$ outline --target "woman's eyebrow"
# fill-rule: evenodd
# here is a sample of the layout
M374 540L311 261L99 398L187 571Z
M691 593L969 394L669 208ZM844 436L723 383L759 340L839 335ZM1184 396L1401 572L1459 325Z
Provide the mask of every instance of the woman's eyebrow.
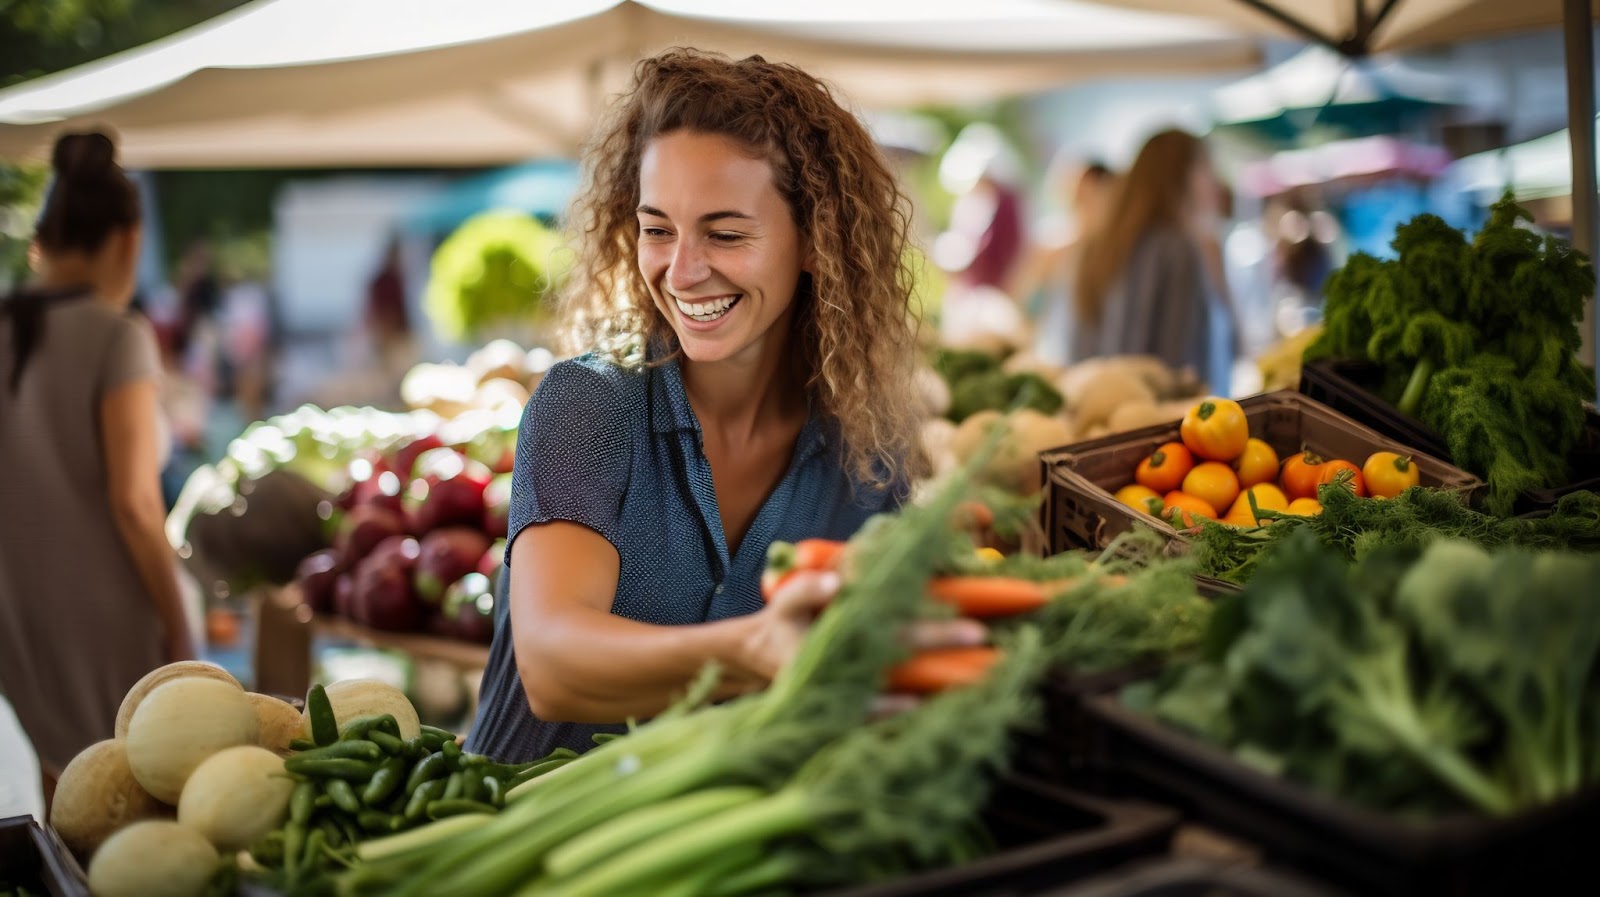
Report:
M702 215L699 220L702 224L721 219L730 218L748 220L755 220L755 216L747 213L735 210L719 210ZM660 210L648 205L641 204L635 211L639 214L653 217L668 218L666 214Z

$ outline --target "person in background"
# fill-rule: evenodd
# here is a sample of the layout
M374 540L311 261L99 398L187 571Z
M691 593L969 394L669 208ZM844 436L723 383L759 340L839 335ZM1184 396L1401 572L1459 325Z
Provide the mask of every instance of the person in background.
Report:
M1212 389L1224 395L1230 387L1225 372L1232 362L1218 346L1231 344L1232 320L1221 285L1215 228L1222 191L1200 139L1180 130L1167 130L1150 137L1114 192L1101 227L1084 238L1072 297L1076 321L1071 343L1071 360L1126 354L1151 354L1177 370L1188 369L1211 380Z
M161 366L152 329L129 310L141 237L140 206L136 189L116 162L112 140L98 132L62 136L53 148L53 179L35 229L36 280L0 303L0 468L8 471L0 485L0 692L11 702L39 757L49 784L82 748L111 736L119 704L132 685L157 665L195 656L195 645L181 605L175 555L164 535L165 513L159 479L166 439L157 404Z
M385 370L402 372L411 362L411 328L407 306L402 266L401 244L398 239L391 239L385 249L378 269L368 284L363 320L375 354Z
M516 454L508 551L508 599L496 603L495 634L467 749L507 760L539 757L560 746L587 751L594 735L661 712L712 659L724 670L721 697L761 688L794 656L813 618L840 588L837 574L799 574L764 603L759 580L772 542L849 537L873 514L894 509L928 465L917 446L919 415L908 401L917 357L905 248L909 219L904 197L867 131L824 84L794 66L679 49L644 60L586 152L584 184L572 214L578 263L564 310L571 344L596 350L550 368L524 412ZM973 620L943 620L916 627L909 637L917 645L979 644L987 633Z
M1055 182L1065 201L1070 219L1047 229L1030 247L1007 286L1007 293L1022 306L1035 308L1034 353L1042 360L1058 365L1069 364L1069 346L1072 327L1071 286L1085 236L1099 225L1116 181L1115 174L1101 162L1091 160L1078 167L1075 173L1064 164L1052 165ZM1036 305L1033 297L1042 293Z

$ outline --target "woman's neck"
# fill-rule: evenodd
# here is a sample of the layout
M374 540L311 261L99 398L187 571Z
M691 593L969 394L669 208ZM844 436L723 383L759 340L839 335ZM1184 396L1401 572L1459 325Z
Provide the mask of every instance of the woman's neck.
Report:
M110 302L100 284L101 278L95 266L86 259L70 257L62 258L45 258L40 260L37 276L34 281L37 286L48 290L86 288L92 291L97 299Z
M775 421L786 420L805 415L803 380L788 349L779 342L748 358L732 358L716 362L698 363L685 358L680 365L686 393L703 429L713 430L724 439L739 441L751 440L761 430Z

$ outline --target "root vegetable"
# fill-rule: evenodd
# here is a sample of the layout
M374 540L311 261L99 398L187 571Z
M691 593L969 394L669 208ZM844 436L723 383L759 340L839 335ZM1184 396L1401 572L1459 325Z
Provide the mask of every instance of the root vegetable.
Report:
M220 749L256 743L258 731L257 716L250 700L237 684L199 678L184 678L167 682L154 689L139 705L129 725L127 741L128 762L135 778L148 793L167 803L177 805L186 781L198 765Z
M84 749L65 768L57 784L52 803L49 821L66 845L79 857L86 860L115 832L133 822L171 815L172 809L152 796L140 786L129 768L125 742L109 738Z
M247 696L257 717L258 727L257 744L281 755L289 752L291 739L306 737L304 720L299 710L285 701L271 696L248 692Z
M1155 405L1156 395L1143 378L1124 369L1107 368L1086 379L1079 393L1067 397L1074 411L1074 422L1080 430L1098 423L1107 423L1116 410L1125 405Z
M351 679L338 681L327 686L326 693L340 727L359 717L393 714L399 726L401 739L408 739L421 735L421 726L417 711L403 692L387 683L371 679Z
M148 820L135 823L111 836L94 856L89 869L89 885L94 897L199 897L204 894L219 862L219 854L201 833L175 822L162 820Z
M203 834L220 851L242 850L284 822L295 782L286 775L282 758L263 747L249 745L225 749L209 757L196 768L185 785L178 805L178 822Z
M221 667L214 664L198 661L181 661L163 666L145 675L130 689L119 708L114 726L115 738L125 738L134 713L140 703L156 688L174 679L197 677L229 683L242 692L243 688L234 677Z

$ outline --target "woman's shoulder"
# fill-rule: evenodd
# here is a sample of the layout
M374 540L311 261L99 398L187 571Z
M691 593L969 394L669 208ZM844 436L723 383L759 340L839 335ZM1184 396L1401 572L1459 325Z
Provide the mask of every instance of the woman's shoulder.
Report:
M642 413L646 410L649 369L621 364L599 353L589 353L556 363L544 375L535 391L533 404L547 409L586 414L602 413L625 416L635 411Z

